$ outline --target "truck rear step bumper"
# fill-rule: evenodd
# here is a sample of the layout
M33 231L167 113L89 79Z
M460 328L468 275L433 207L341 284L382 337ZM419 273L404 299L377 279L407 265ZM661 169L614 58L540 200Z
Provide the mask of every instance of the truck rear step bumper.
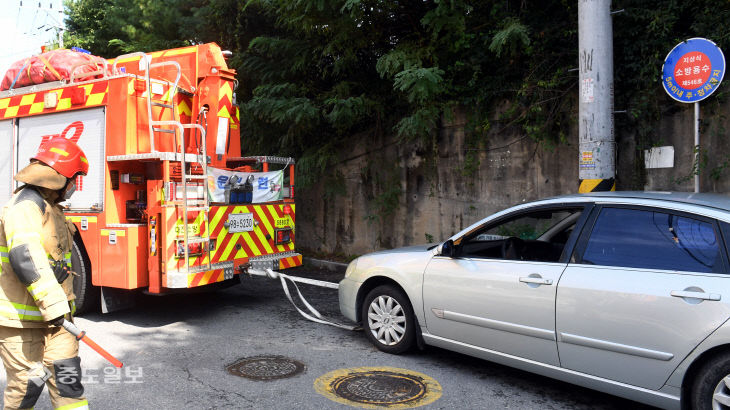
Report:
M192 288L210 284L233 278L235 273L234 265L233 261L212 264L209 269L208 266L198 267L191 267L189 271L170 271L165 274L164 287L173 289L188 288ZM296 252L291 251L248 258L252 267L263 270L267 269L280 270L294 267L302 265L302 255Z

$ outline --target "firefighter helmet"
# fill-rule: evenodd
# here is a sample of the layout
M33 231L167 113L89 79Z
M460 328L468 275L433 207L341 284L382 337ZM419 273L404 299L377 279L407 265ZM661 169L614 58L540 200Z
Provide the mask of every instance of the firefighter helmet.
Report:
M59 173L67 178L73 178L78 174L87 175L89 166L86 156L79 146L75 142L63 137L55 137L41 145L38 152L32 159L40 161L51 167Z

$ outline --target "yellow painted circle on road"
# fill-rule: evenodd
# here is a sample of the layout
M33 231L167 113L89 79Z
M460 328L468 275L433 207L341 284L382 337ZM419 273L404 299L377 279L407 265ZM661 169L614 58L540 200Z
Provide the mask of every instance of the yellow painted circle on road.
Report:
M442 388L436 380L422 373L410 370L390 367L357 367L336 370L329 372L315 380L314 387L316 391L331 400L340 403L355 407L366 408L383 408L398 409L419 407L434 402L442 396Z

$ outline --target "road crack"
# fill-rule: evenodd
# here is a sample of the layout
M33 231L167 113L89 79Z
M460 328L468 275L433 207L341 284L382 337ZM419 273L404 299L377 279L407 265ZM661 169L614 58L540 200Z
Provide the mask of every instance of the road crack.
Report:
M230 395L234 395L246 402L252 407L254 407L254 401L239 393L218 388L200 379L193 375L189 368L185 367L183 369L187 374L187 381L198 383L210 391L217 393L217 398L224 402L224 408L233 408L237 407L240 408L240 402L232 402ZM211 409L221 408L221 406L212 406Z

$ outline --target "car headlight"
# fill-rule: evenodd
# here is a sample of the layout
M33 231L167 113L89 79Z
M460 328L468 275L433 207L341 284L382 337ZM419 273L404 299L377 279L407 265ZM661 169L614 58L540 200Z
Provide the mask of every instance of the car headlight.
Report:
M347 278L355 271L357 264L358 258L356 258L356 259L349 263L346 270L345 274L345 278Z

